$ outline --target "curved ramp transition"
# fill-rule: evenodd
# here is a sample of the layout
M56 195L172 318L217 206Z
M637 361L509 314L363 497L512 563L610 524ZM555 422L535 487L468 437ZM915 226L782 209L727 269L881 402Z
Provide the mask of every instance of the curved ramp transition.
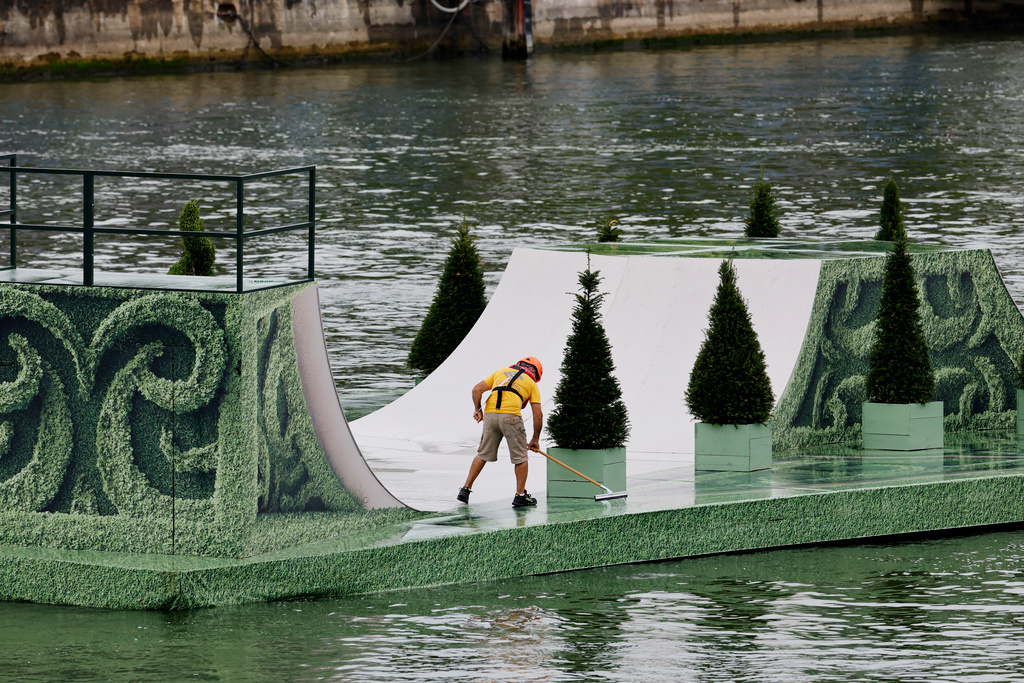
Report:
M454 496L465 477L479 440L479 427L472 417L471 387L494 370L527 355L537 356L546 366L540 387L545 415L550 412L578 287L577 274L588 266L586 253L516 249L482 317L456 351L417 387L387 406L352 423L352 432L368 462L385 487L412 508L440 511L457 505ZM632 425L627 458L628 477L693 463L693 422L682 397L707 324L707 316L718 282L719 259L592 255L590 266L602 275L604 325L612 346L616 370ZM814 301L821 261L816 260L736 259L737 277L765 353L773 389L777 395L786 387L798 357ZM515 475L504 451L497 462L487 466L475 485L472 503L513 497ZM544 457L532 453L528 490L539 493L544 487Z

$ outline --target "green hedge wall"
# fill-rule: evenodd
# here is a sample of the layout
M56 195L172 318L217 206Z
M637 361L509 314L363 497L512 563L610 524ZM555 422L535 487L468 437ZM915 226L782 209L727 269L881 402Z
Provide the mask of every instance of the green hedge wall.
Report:
M239 295L4 284L0 293L0 419L0 544L141 553L235 556L317 536L316 531L353 525L346 518L365 514L359 502L334 475L312 428L302 390L294 344L291 301L307 284ZM288 512L288 529L267 540L261 518Z
M1016 362L1024 348L1024 320L1005 288L989 250L970 250L914 254L913 262L922 299L920 311L936 374L936 399L944 402L946 431L1008 428L1014 425L1016 406ZM793 375L774 413L774 446L776 450L855 440L860 437L861 402L865 400L865 375L880 295L884 258L823 260L816 296L806 335Z

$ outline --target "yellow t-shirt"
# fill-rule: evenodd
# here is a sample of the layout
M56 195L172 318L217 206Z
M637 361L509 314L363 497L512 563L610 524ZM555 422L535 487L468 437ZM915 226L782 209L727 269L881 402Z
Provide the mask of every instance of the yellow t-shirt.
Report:
M511 387L519 393L520 397L511 391L495 391L496 387L506 386L520 370L509 367L496 371L484 380L491 392L486 402L484 410L485 413L495 413L521 415L521 408L525 407L527 403L532 402L539 404L541 400L538 387L528 373L522 372ZM496 406L499 393L502 394L502 402L500 410Z

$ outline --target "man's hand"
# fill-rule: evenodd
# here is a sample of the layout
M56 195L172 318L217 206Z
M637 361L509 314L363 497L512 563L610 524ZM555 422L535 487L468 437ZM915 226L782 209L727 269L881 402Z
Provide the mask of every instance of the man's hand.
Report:
M483 418L483 411L481 407L481 400L484 393L490 389L485 381L481 381L472 388L472 398L473 402L476 407L473 415L476 422L482 422Z
M540 452L539 442L539 438L535 438L529 442L528 446L528 450L538 452Z

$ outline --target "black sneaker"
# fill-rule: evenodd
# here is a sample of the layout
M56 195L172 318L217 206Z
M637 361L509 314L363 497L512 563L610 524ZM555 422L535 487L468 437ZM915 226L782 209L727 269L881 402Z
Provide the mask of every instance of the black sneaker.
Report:
M516 494L512 502L512 507L520 507L533 506L537 505L537 500L526 492L522 494Z
M468 504L469 500L469 496L472 490L464 486L460 488L456 499L462 503Z

